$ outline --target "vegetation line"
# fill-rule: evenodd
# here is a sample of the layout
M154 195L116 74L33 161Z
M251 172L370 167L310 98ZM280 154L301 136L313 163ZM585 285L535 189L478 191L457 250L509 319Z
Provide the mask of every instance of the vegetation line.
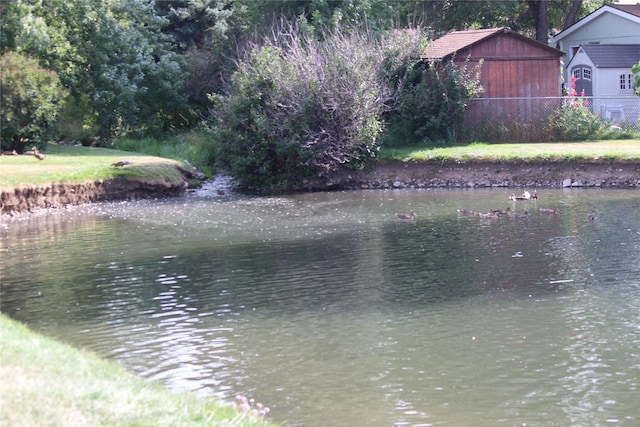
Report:
M404 161L408 160L421 161L511 161L516 162L542 160L550 161L640 161L640 139L632 140L614 140L593 142L513 144L483 144L479 143L463 146L423 149L412 147L388 149L381 150L380 159Z

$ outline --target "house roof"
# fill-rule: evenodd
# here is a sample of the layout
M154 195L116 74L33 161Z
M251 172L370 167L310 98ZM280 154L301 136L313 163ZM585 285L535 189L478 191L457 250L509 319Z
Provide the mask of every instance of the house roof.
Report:
M585 44L580 46L589 57L593 63L598 68L630 68L640 60L640 44L627 45L615 44Z
M554 36L552 41L556 42L571 34L605 13L610 13L640 24L640 4L633 5L627 4L605 4L605 5L578 21Z
M422 56L422 60L427 60L438 61L454 55L457 52L475 45L484 40L492 38L499 34L508 34L514 37L520 38L526 42L538 45L541 48L560 54L562 53L551 47L515 32L505 27L495 28L475 30L453 31L434 41L426 48Z
M634 4L619 4L611 3L613 4L609 4L609 6L635 16L640 17L640 3Z

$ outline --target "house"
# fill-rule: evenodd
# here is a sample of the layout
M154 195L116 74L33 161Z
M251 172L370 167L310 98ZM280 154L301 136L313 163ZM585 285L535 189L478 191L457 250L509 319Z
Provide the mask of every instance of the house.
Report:
M565 64L569 63L573 58L581 45L594 44L608 45L631 44L640 44L640 4L633 5L625 4L606 4L556 35L552 38L551 45L565 53ZM571 71L566 67L564 79L569 82Z
M633 96L631 67L640 61L640 4L606 4L556 35L552 39L552 45L566 53L563 79L568 83L575 77L576 90L579 94L584 91L585 96L593 96L592 109L604 118L619 121L636 122L640 114L640 98Z
M570 78L574 79L577 93L589 97L593 96L593 111L599 113L601 117L617 122L633 122L637 120L640 107L640 98L634 97L633 76L631 72L632 66L640 61L640 44L587 44L580 45L567 67L570 73Z
M422 57L423 61L436 62L452 61L458 65L476 66L481 63L480 74L480 82L484 89L482 97L471 102L465 112L465 126L472 126L489 121L493 123L503 122L510 123L517 121L532 122L549 115L549 108L545 103L544 97L558 97L560 93L560 68L563 52L506 28L492 28L479 30L453 31L434 41L427 47Z

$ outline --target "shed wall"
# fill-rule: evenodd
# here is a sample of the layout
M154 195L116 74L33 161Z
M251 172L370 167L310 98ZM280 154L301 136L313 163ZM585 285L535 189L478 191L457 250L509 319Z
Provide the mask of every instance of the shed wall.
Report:
M470 66L475 66L482 58L481 79L485 91L482 96L486 98L507 97L533 97L556 96L560 94L559 74L560 70L560 59L558 55L536 46L505 34L497 36L458 52L454 62L461 66L467 59Z

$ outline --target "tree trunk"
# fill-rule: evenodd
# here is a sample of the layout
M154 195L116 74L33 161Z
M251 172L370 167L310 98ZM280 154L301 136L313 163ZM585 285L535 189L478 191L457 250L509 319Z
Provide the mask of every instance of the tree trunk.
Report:
M548 29L547 6L547 0L528 0L527 3L535 23L536 33L536 40L546 44L548 43Z
M582 4L582 0L574 0L570 9L566 16L563 28L563 30L569 27L575 23L578 12Z

